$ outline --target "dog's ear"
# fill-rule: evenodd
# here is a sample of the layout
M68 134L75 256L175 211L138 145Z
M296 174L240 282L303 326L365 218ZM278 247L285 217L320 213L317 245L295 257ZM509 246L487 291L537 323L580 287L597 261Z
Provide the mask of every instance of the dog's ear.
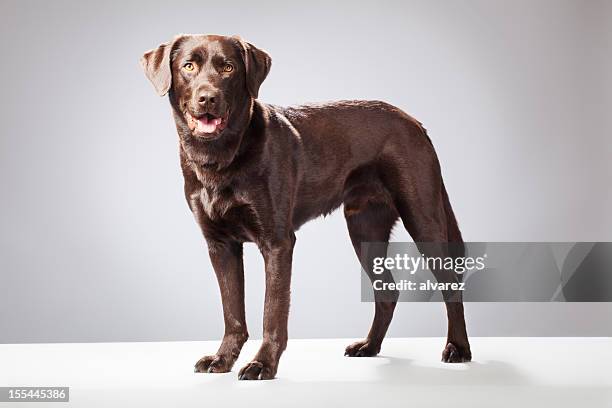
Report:
M253 99L257 98L260 86L267 76L271 67L271 58L265 51L261 50L237 36L233 37L238 40L242 48L246 74L246 80L247 88Z
M144 70L147 77L153 85L159 96L163 96L167 94L171 86L172 81L171 62L171 53L176 41L181 37L177 37L173 40L162 44L155 49L145 52L141 58L140 63Z

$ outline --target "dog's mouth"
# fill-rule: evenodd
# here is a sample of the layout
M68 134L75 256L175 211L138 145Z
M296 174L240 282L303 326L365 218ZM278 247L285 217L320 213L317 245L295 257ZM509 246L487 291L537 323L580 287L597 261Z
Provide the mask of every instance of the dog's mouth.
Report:
M229 114L228 110L223 116L219 116L209 113L204 114L196 117L187 111L185 115L189 128L195 136L207 138L213 137L220 133L226 127Z

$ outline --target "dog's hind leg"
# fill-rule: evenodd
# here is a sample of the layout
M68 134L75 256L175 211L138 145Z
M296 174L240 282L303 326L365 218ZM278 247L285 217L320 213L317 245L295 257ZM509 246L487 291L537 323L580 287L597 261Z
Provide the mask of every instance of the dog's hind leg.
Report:
M421 253L430 258L464 257L464 247L462 238L438 169L434 172L429 174L422 172L421 177L430 183L418 183L407 180L404 185L412 185L416 187L410 190L399 187L397 196L396 205L404 225L419 248ZM446 290L442 292L447 311L448 327L446 344L442 354L442 362L461 362L470 361L472 357L465 322L462 295L461 291ZM460 282L461 278L455 271L442 268L431 268L432 272L438 282L447 283ZM431 170L437 169L432 165Z
M370 280L381 279L381 275L374 276L372 272L373 259L379 257L386 257L388 242L392 228L399 216L388 193L380 183L375 182L358 185L347 192L344 205L344 212L352 244L359 259ZM345 355L353 357L365 357L377 355L392 318L399 294L395 291L387 291L381 292L375 291L375 312L370 331L365 339L348 346L345 351ZM390 272L386 271L387 276L382 275L383 279L391 280ZM375 242L379 244L362 246L365 242Z

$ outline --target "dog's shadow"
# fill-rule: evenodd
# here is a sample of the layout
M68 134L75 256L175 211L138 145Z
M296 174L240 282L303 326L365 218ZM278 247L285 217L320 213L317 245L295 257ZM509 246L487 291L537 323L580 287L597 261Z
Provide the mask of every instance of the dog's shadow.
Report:
M515 367L505 362L492 360L485 362L474 361L467 363L440 364L440 366L427 366L416 364L414 360L381 355L375 358L386 360L386 364L380 364L375 367L376 373L376 381L387 384L408 382L413 385L433 386L448 385L456 386L477 384L481 386L510 385L524 385L528 383L527 378L521 375Z
M317 356L316 358L292 355L284 361L286 368L289 363L292 368L283 370L273 383L289 386L303 384L322 384L327 383L339 385L341 382L350 387L365 383L398 386L410 385L427 387L432 386L517 386L532 385L528 375L522 373L519 367L508 362L496 360L473 361L466 363L423 362L407 358L382 355L367 358L338 356L332 357ZM232 381L237 373L228 375L213 376L215 380ZM213 380L207 376L206 380Z
M231 376L219 377L231 391L232 402L246 399L251 406L264 405L269 407L304 406L431 406L445 406L450 404L458 408L480 406L517 407L527 401L534 406L575 407L588 398L594 402L594 406L607 406L610 400L610 391L600 386L558 386L547 384L540 384L525 372L521 372L520 366L498 360L478 361L452 364L440 363L424 363L420 361L381 355L365 362L360 358L347 358L348 370L338 366L341 357L293 361L292 367L281 373L275 381L236 381L234 372ZM223 393L210 393L210 387L201 387L200 391L210 405L218 402L227 405L227 395Z

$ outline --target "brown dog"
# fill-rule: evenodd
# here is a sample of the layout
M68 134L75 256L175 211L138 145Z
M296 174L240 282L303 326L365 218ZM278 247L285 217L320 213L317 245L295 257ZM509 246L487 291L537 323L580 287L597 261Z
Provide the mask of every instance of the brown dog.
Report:
M280 357L286 347L292 256L296 230L307 221L331 212L342 204L353 246L366 271L370 260L379 254L361 254L361 242L387 242L393 226L399 217L415 242L463 242L442 181L440 167L433 147L420 123L396 107L377 101L347 101L286 108L264 104L256 100L260 86L270 71L271 60L268 54L237 37L205 35L182 35L144 54L140 62L160 97L168 93L180 141L180 160L185 182L185 196L207 242L210 256L221 291L226 334L216 355L203 357L195 365L196 372L229 372L248 337L244 311L243 242L255 242L264 257L266 282L263 341L254 359L239 371L239 379L272 379L276 374ZM448 338L441 358L447 362L470 361L471 354L465 326L462 303L445 296L448 318ZM347 356L373 356L377 354L393 315L397 297L396 292L391 299L376 301L374 319L368 337L345 348Z

